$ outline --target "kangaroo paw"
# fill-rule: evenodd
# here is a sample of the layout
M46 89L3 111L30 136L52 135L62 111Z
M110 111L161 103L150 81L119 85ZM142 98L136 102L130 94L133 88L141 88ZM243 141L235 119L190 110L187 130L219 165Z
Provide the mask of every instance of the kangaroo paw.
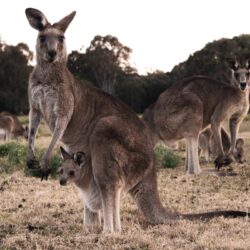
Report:
M51 169L49 168L43 169L45 168L40 168L40 171L41 181L46 180L48 180L48 177L51 172Z
M34 158L32 159L28 159L27 162L27 167L30 169L39 169L39 161L38 161Z

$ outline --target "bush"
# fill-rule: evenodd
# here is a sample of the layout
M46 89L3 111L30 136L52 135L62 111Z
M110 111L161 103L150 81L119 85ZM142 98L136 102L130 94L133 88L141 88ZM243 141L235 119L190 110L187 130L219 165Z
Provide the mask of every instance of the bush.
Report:
M1 159L1 165L0 163L1 169L0 167L0 172L10 173L14 172L14 170L22 167L25 163L26 162L27 148L23 145L12 142L10 143L8 143L0 145L0 157L4 159Z
M17 170L23 169L25 171L25 175L29 176L40 177L40 173L39 169L30 169L26 167L26 165L27 147L23 145L13 142L12 142L0 145L0 173L8 173L8 174L12 173ZM50 164L51 170L51 176L52 178L56 178L56 174L58 167L62 164L62 160L58 153L56 155L52 156ZM44 152L40 151L37 152L38 159L42 159L41 158Z
M159 165L163 167L164 168L173 168L177 167L180 163L181 161L180 157L175 154L164 146L162 145L160 145L156 147L155 150L156 157L159 163Z

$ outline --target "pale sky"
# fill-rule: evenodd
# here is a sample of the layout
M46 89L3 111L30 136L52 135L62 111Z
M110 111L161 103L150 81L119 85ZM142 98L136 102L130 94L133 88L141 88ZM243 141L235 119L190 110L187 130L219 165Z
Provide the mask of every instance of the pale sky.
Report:
M1 1L0 16L0 37L8 44L15 45L20 42L27 43L33 52L35 49L35 43L37 31L30 27L24 13L26 7L31 7L36 8L42 11L50 22L54 23L75 10L77 14L67 30L66 34L68 53L74 50L78 50L82 47L87 48L95 35L100 35L104 36L109 34L117 37L121 43L129 47L133 50L131 61L133 65L138 69L139 73L151 72L155 70L170 71L177 64L187 59L189 55L202 48L209 42L223 38L231 38L238 35L250 33L250 0L153 0L8 0L6 1Z

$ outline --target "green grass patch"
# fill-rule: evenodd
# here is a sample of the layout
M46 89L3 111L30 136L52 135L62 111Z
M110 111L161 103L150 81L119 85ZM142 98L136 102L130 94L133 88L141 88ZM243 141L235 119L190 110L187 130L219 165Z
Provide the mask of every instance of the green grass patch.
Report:
M180 165L181 161L180 157L172 152L172 151L168 149L164 146L162 145L158 145L155 149L155 154L158 162L161 167L166 168L174 168Z
M40 176L40 172L39 169L29 169L26 165L27 147L21 144L13 142L12 142L0 145L0 174L3 173L10 174L18 170L23 170L27 176L31 176L38 177ZM57 151L55 155L53 155L50 162L51 172L51 176L52 178L56 178L56 174L57 170L62 163L62 159ZM44 153L44 151L38 150L37 153L37 158L39 161Z
M28 125L29 121L29 117L27 115L25 116L18 116L18 119L22 125Z

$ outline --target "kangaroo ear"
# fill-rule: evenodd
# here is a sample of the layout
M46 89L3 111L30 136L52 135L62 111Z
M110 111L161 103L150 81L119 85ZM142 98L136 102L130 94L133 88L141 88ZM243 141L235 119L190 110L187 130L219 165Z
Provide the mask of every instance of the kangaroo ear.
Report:
M245 64L246 67L249 71L250 67L250 60L247 60Z
M76 13L76 11L73 11L72 13L62 19L58 22L53 24L53 27L57 28L64 32L65 32L69 25L73 19Z
M25 11L26 16L31 26L35 29L39 31L42 31L49 23L47 19L44 14L40 11L36 9L31 8L27 8Z
M239 64L236 60L231 58L227 58L227 62L230 68L235 71L236 70L238 69L240 65Z
M74 161L80 166L81 166L85 163L86 157L85 153L83 152L76 152L78 153L74 154Z
M60 147L61 153L64 160L72 159L72 156L62 147Z

